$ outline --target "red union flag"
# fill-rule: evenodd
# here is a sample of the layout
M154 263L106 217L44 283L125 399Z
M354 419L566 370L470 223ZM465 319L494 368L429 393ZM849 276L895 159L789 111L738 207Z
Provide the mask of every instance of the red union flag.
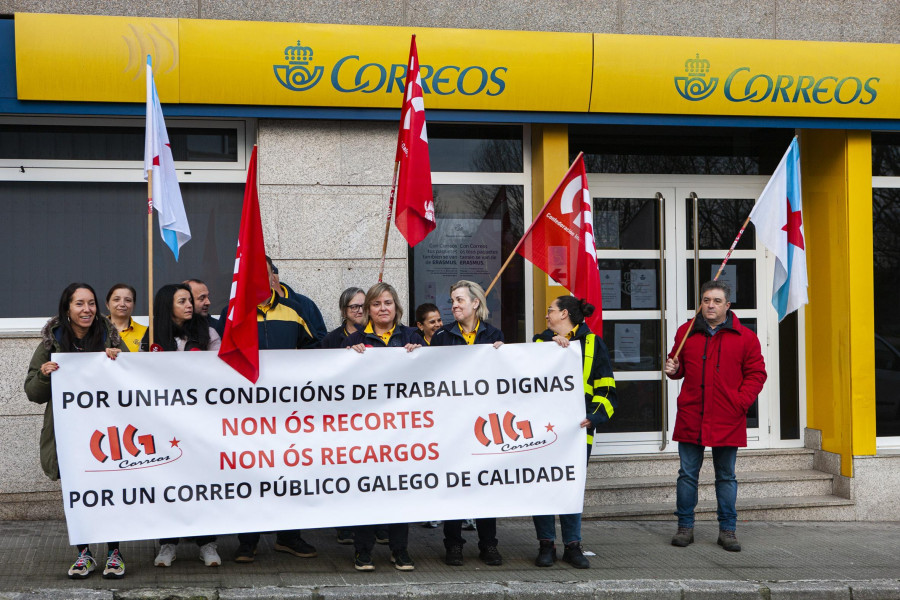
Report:
M436 227L431 179L430 163L423 94L415 38L413 34L411 43L404 98L395 160L399 163L399 180L397 190L397 210L395 221L397 227L410 246L414 246L424 239Z
M264 243L256 185L257 173L257 150L255 146L251 156L247 177L231 292L222 343L217 356L253 383L259 379L259 348L257 318L257 305L269 298L270 288L265 258Z
M591 197L587 184L583 157L580 153L559 185L525 234L516 251L562 285L578 298L583 298L597 309L586 322L592 331L602 337L602 304L601 285L594 241Z

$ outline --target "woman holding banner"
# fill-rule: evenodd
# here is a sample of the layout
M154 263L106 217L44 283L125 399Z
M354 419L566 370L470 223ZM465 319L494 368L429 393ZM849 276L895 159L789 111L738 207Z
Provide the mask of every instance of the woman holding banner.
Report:
M201 318L193 318L193 302L190 288L185 284L169 284L161 287L154 296L154 312L153 319L155 343L160 345L164 351L218 350L221 341L217 333ZM222 563L217 551L216 536L198 536L193 538L199 547L200 560L208 567L217 567ZM179 538L159 539L160 549L154 561L155 567L170 567L175 559Z
M451 286L450 290L452 311L456 321L439 329L431 339L430 346L457 346L479 344L491 344L497 349L503 344L504 339L502 331L486 322L489 315L484 289L474 281L460 280ZM498 566L502 564L502 557L497 548L498 544L496 518L475 519L479 540L479 558L488 566ZM444 521L444 543L446 550L445 564L460 567L463 563L463 546L465 542L462 536L463 521L459 520Z
M580 423L581 428L587 428L587 456L589 460L592 447L594 429L611 418L617 403L616 390L608 351L602 339L590 331L584 320L593 314L595 308L583 300L568 296L561 296L552 301L546 313L548 329L534 337L535 342L555 342L564 349L572 341L580 341L581 349L585 396L586 416ZM581 548L581 514L559 515L560 526L565 547L562 559L576 568L587 569L590 565ZM532 517L540 545L535 564L540 567L550 567L557 559L555 544L555 515L542 515Z
M414 328L404 326L399 322L403 314L398 295L394 287L386 283L377 283L367 291L364 302L364 313L368 316L366 326L349 335L343 342L343 347L363 353L370 347L403 347L409 352L421 347L421 339ZM396 569L407 571L415 569L414 564L408 552L408 523L387 524L391 561ZM374 571L374 566L371 556L375 541L375 531L379 526L372 525L356 526L354 543L356 552L354 566L358 571Z
M24 386L28 399L33 402L46 405L40 440L41 465L46 475L52 480L60 480L60 474L55 439L52 403L51 374L59 369L59 364L51 360L51 353L82 352L105 352L113 361L119 353L126 350L116 329L106 318L98 315L98 304L96 294L92 287L85 283L71 283L62 293L58 308L58 314L50 319L42 329L42 339L32 356ZM85 579L98 567L87 544L79 544L78 548L78 558L68 571L68 576L73 579ZM122 579L126 573L118 542L107 542L107 560L103 574L103 578Z

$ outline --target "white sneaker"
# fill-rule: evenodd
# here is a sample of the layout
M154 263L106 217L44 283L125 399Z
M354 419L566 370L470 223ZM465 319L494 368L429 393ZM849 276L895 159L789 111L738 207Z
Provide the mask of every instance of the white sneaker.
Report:
M216 567L221 565L221 559L217 552L217 546L215 542L210 542L199 547L200 559L204 562L206 567Z
M176 545L172 544L162 544L159 552L154 561L154 565L157 567L170 567L172 563L176 558Z

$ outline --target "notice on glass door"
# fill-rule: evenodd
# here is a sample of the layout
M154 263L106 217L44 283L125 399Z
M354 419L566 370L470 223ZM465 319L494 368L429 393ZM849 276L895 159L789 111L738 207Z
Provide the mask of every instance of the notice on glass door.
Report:
M737 265L727 265L727 263L718 280L728 285L731 291L731 302L734 302L738 295L738 290ZM711 267L711 274L710 279L714 278L719 266L714 264Z
M620 310L622 307L622 293L621 270L600 270L603 310Z
M640 362L640 343L641 325L633 323L616 323L614 330L615 347L614 352L614 362L621 363L636 363Z
M630 269L630 283L631 309L653 309L657 308L657 296L656 273L655 269Z

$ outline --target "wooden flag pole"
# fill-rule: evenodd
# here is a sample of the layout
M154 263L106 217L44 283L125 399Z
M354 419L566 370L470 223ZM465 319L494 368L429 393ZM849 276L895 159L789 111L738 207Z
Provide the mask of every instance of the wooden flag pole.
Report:
M147 170L148 196L148 218L147 222L148 250L148 283L149 337L148 350L154 343L153 298L154 300L153 285L153 236L152 232L153 214L152 172L152 170Z
M751 219L749 214L745 221L741 227L735 239L727 253L714 278L713 281L717 281L724 269L730 257ZM683 337L673 357L675 359L677 359L688 337L688 334L692 328L698 314L699 314L702 307L698 306L690 322L687 332Z
M389 200L389 204L385 226L385 231L378 280L380 284L383 280L383 276L390 229L392 217L398 173L400 161L396 161L394 167L391 187Z

